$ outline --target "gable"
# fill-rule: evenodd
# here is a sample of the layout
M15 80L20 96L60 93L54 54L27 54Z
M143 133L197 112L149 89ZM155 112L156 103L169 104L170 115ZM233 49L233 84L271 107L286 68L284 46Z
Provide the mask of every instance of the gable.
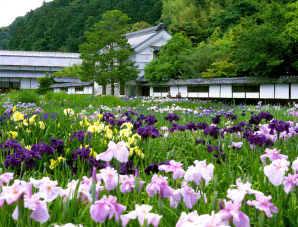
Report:
M156 33L150 37L146 40L144 41L134 48L135 52L139 53L140 52L145 49L151 46L161 46L167 43L168 40L172 38L172 37L167 31L163 30Z

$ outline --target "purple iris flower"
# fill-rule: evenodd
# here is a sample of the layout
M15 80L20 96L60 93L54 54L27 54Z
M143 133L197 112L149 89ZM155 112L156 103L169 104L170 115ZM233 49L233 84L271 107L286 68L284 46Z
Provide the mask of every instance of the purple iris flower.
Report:
M204 134L205 136L209 135L215 138L216 139L218 139L219 131L220 133L220 128L216 126L210 126L206 128L205 127Z
M155 127L150 125L151 126L147 126L139 128L138 129L137 131L138 135L139 135L144 139L149 137L154 138L160 137L162 135L158 132L160 131Z
M173 113L168 113L168 116L165 117L165 120L167 120L171 122L174 121L179 121L180 119L180 118L177 114Z
M145 124L146 123L150 126L155 124L157 121L158 120L154 117L156 116L151 114L143 120L145 120Z
M74 139L75 138L79 139L78 140L78 142L81 142L85 137L86 132L87 134L87 130L83 131L81 130L79 131L75 131L70 139L71 143ZM88 132L87 140L89 140L93 137L92 136L91 132Z
M220 117L221 119L221 115L216 115L216 117L212 118L212 123L215 124L220 124L221 120Z
M62 154L64 150L65 147L64 142L63 140L58 140L55 138L49 138L49 139L51 142L52 146L56 149L57 153Z

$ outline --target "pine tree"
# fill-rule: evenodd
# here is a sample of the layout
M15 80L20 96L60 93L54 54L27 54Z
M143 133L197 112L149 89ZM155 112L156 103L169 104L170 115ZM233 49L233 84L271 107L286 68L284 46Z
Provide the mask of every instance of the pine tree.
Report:
M95 24L93 28L88 32L86 34L87 42L79 46L81 57L83 61L82 66L83 72L82 80L96 81L97 83L102 85L111 84L112 88L112 95L114 95L114 83L118 82L122 83L128 80L132 80L137 78L138 72L134 64L129 58L129 57L132 52L130 45L124 35L128 28L128 23L130 19L120 11L116 10L106 12L103 16L102 20Z

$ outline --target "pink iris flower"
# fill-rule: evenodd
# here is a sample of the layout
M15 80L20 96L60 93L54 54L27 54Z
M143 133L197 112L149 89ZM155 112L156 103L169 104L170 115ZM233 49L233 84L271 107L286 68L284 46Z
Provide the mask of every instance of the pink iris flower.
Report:
M281 185L284 179L286 171L288 170L288 167L290 163L287 160L283 158L284 159L278 159L273 161L269 166L265 166L264 169L264 174L268 177L270 182L275 186Z
M121 184L120 189L122 193L128 193L132 191L135 187L135 177L132 175L129 176L125 175L124 176L120 176L120 180ZM139 185L138 189L139 193L142 187L145 182L143 181L139 181Z
M291 166L294 171L294 173L298 173L298 158L292 162L292 166Z
M235 202L237 201L231 202L233 201L228 201L228 202L224 200L225 204L225 208L220 210L218 214L221 218L228 222L232 217L233 221L233 224L237 227L249 227L250 225L250 221L248 216L244 213L238 210L241 208L241 202Z
M58 196L63 195L63 189L60 187L55 187L59 184L58 183L57 181L52 181L47 177L45 177L40 180L36 180L32 178L30 180L34 187L39 189L39 193L40 197L45 199L46 202L51 202L58 197Z
M97 179L98 177L100 178L104 181L106 189L109 191L113 190L117 187L118 183L118 175L117 171L113 168L109 167L104 168L106 169L101 169L100 172L101 173L97 175Z
M280 154L279 155L280 150L277 151L276 148L272 149L270 149L266 148L265 150L266 154L260 156L261 161L266 165L265 157L266 159L266 157L270 159L271 162L278 159L287 159L288 157L288 156Z
M48 214L47 204L45 201L41 200L40 201L40 196L37 194L35 194L30 197L26 196L24 200L24 207L30 209L28 210L33 210L33 211L30 216L30 218L31 218L38 222L43 223L47 221L50 217L49 212ZM16 220L18 220L18 205L13 213L13 218Z
M79 224L80 225L75 225L71 223L67 223L67 224L61 226L59 225L55 225L52 227L83 227L83 225Z
M232 142L232 147L238 148L238 149L242 148L243 144L243 142Z
M26 195L30 197L32 193L32 184L30 183L24 182L26 181L15 180L13 185L11 186L3 186L2 189L3 190L1 194L0 195L0 207L3 206L5 200L9 205L16 202L17 201L24 195Z
M227 222L222 220L222 219L219 215L214 213L214 211L213 210L211 215L206 214L198 216L197 211L190 212L192 213L187 214L184 212L182 212L180 217L177 223L176 222L176 227L193 227L191 226L208 227L212 226L221 227L229 227L228 223Z
M169 186L168 185L167 181L167 177L159 176L156 174L154 174L152 178L152 182L146 186L146 190L150 197L152 197L156 194L154 193L159 193L160 197L162 198L166 197L168 198L173 194L174 190Z
M132 219L138 218L138 219L140 226L143 226L145 221L146 219L148 227L151 224L156 227L159 225L160 219L163 217L154 213L149 213L152 208L152 206L148 205L144 205L144 204L140 206L140 205L135 204L135 210L130 212L129 213L125 215L121 215L120 218L122 222L122 226L125 227L131 218Z
M174 162L176 161L172 160L169 163L169 165L162 165L158 167L160 171L165 171L166 173L171 172L173 173L173 179L175 179L182 178L185 172L182 167L183 165L183 164L179 162Z
M272 195L266 196L263 194L256 194L256 200L252 201L247 201L246 203L251 206L255 206L256 209L263 211L265 211L266 214L268 218L272 217L271 211L272 212L278 213L278 209L270 202L268 202L272 199Z
M7 186L9 183L13 178L14 173L5 173L1 175L0 176L0 186L4 185L3 184L4 182Z
M283 183L284 185L284 189L287 194L289 194L295 186L298 186L298 174L293 174L295 175L288 174L287 178L286 176Z
M110 219L115 215L116 223L118 220L120 215L126 208L126 207L120 204L116 203L117 198L111 195L108 196L108 198L105 194L102 199L95 201L93 205L91 205L90 210L90 214L92 219L97 222L104 222L107 218Z
M116 144L112 141L110 141L108 145L108 150L96 156L96 160L111 161L111 160L113 157L117 159L119 162L123 163L128 161L129 153L128 149L125 142L123 141L121 141Z
M192 208L197 202L200 198L200 193L196 193L194 189L192 187L188 187L185 183L182 187L181 194L183 198L184 202L186 205L188 209L192 209Z
M251 183L247 182L244 185L241 181L241 178L238 178L236 181L236 185L231 185L238 187L235 189L228 189L227 194L228 192L227 197L236 202L240 202L241 203L244 198L246 194L253 194L262 193L256 190L254 190L250 187L252 186Z
M184 176L184 181L186 182L193 181L198 185L202 184L201 183L202 178L203 179L205 180L205 184L207 184L211 181L213 177L214 165L212 164L207 165L206 162L206 160L202 161L200 161L196 160L195 162L194 160L195 166L189 166L189 167Z

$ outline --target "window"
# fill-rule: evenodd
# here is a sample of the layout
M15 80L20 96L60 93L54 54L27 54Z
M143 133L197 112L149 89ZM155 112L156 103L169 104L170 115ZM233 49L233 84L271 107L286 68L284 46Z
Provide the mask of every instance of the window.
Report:
M75 87L75 92L84 92L84 87L82 86L77 86L79 87Z
M60 91L63 91L67 93L68 92L68 88L66 87L62 87L61 86Z
M260 86L258 85L246 85L246 92L259 92L260 90Z
M158 59L158 55L159 51L155 50L154 52L153 50L153 59Z
M245 92L245 85L233 85L232 88L232 92Z
M232 91L235 92L259 92L259 87L261 86L257 85L233 85L232 87Z
M153 92L170 92L170 87L154 87L153 90Z
M188 92L209 92L209 85L191 85L189 86L188 87Z

